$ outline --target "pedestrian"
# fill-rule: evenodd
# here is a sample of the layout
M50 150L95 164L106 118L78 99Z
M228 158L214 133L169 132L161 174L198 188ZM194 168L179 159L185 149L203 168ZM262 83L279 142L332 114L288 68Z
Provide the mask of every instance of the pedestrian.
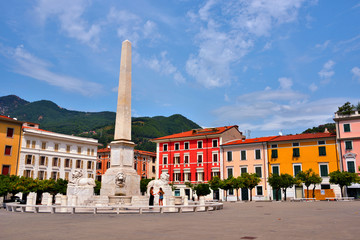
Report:
M160 186L160 188L158 193L159 197L159 206L162 206L163 204L163 198L164 192Z
M150 191L149 206L153 206L154 204L154 197L153 186L152 188L151 186Z

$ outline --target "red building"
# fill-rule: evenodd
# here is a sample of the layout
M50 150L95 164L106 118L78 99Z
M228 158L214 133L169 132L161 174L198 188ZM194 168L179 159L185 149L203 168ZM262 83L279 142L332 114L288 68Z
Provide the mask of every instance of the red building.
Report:
M157 143L157 179L164 172L168 173L170 177L170 182L173 182L177 188L175 191L175 195L180 196L192 196L191 189L184 184L189 181L193 184L207 182L214 176L219 176L220 178L223 174L223 163L222 154L220 154L220 145L232 140L245 138L238 129L238 126L234 125L235 126L229 126L213 128L197 129L154 139L152 141Z
M156 174L155 162L156 158L156 153L152 152L138 150L134 150L134 157L133 166L136 171L141 178L155 178ZM97 180L101 181L101 177L106 171L110 166L111 151L110 147L106 147L108 148L99 149L98 151L98 155L96 169L96 180Z

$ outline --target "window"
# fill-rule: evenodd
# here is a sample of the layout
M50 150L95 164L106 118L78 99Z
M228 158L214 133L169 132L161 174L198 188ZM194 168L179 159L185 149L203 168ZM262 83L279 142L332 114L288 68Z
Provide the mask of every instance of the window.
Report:
M163 151L168 151L168 145L167 144L163 144Z
M296 142L291 145L294 147L296 147L300 145L298 144L300 143Z
M184 149L187 150L189 149L189 142L184 142Z
M320 176L323 177L328 177L328 165L326 164L320 164Z
M345 141L345 149L348 150L352 150L352 141Z
M181 173L174 173L174 181L179 182L181 181Z
M168 164L167 157L168 156L163 156L163 165L167 165Z
M259 178L262 178L262 167L260 166L255 166L255 172Z
M213 171L212 174L212 178L216 176L220 178L220 172L218 171Z
M24 172L23 176L28 178L31 177L31 170L24 170Z
M142 171L146 171L146 163L143 163L143 166Z
M344 127L344 132L350 132L351 131L350 128L350 124L345 124L343 125Z
M293 169L294 175L295 177L301 170L301 165L293 165Z
M152 161L152 163L155 163L156 159L155 157L151 157Z
M232 151L228 151L227 154L227 161L232 161Z
M277 148L277 144L273 144L272 146L271 144L271 148Z
M204 173L202 172L197 172L197 180L198 182L202 182L204 178Z
M6 145L5 148L4 155L9 156L11 155L12 150L12 146Z
M278 158L278 153L277 149L272 149L271 154L271 158Z
M46 161L46 157L44 156L40 156L40 161L39 165L41 166L45 166Z
M180 164L180 156L178 155L176 156L174 156L174 164Z
M87 155L90 155L90 150L91 149L87 148Z
M256 149L255 152L255 159L257 160L261 159L261 150L260 149Z
M94 149L91 149L91 155L94 156Z
M155 173L156 171L155 166L152 166L152 173Z
M246 160L246 151L245 150L241 150L241 160Z
M10 173L10 165L2 165L2 169L1 174L4 175L9 175Z
M189 164L189 155L184 155L184 164Z
M111 162L109 160L107 163L107 169L109 169L111 165Z
M70 168L70 159L65 159L65 165L64 163L65 167L66 168Z
M14 128L7 128L7 137L9 138L13 138L14 132Z
M279 166L272 166L272 174L275 174L279 175L280 171L279 170Z
M59 166L58 165L58 161L60 160L56 157L54 157L52 162L52 166L55 167Z
M228 178L233 176L233 168L227 168L227 176Z
M191 181L191 175L188 171L188 173L184 173L184 180L185 182L190 181Z
M91 169L92 162L91 161L87 161L87 169Z
M355 173L355 162L353 161L347 161L347 171L351 173Z
M322 141L318 141L318 145L325 145L326 142L323 140Z
M228 195L234 195L234 189L232 188L228 190Z
M203 162L203 155L202 154L198 154L197 157L197 162L198 164L202 164Z
M102 168L102 163L101 162L97 162L96 167L96 169L101 170Z
M36 144L36 141L32 141L32 148L35 148Z
M202 141L198 141L197 143L197 147L198 149L202 149L203 147L203 142Z
M82 166L81 161L81 160L76 160L76 168L81 168L81 164Z
M41 149L44 150L46 149L46 142L42 142Z
M242 174L243 173L247 173L247 167L245 166L240 168L240 173Z
M319 156L326 156L326 147L325 146L321 146L319 147L318 148L319 152Z
M26 155L26 164L31 165L32 163L32 155Z
M59 144L56 143L54 146L54 151L58 151L59 147Z
M40 180L44 180L45 172L43 171L39 171L38 174L38 179Z
M69 153L70 153L71 147L72 146L68 145L66 147L66 152Z
M218 153L214 153L212 154L213 158L213 163L217 163L218 161Z
M57 172L51 172L51 179L52 179L56 180L57 178Z
M26 148L30 148L30 142L32 141L28 140L26 142Z
M263 195L263 190L262 186L256 186L256 195L260 196Z
M215 147L213 148L218 147L218 140L217 139L213 139L212 142L212 147Z
M174 145L175 149L175 150L179 150L180 148L180 144L179 143L175 143L175 147Z
M80 154L81 154L82 148L80 147L77 148L77 153Z
M293 148L293 157L300 157L300 152L299 148Z

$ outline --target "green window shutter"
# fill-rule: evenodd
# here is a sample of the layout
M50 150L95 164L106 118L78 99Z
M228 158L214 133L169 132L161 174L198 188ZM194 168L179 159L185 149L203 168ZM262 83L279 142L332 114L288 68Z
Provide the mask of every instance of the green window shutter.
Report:
M320 171L321 177L328 177L328 166L326 165L320 165Z
M299 148L293 148L293 157L299 157L300 155L300 153Z
M229 151L227 153L227 161L232 161L232 153L233 152Z
M345 124L343 125L344 127L344 132L350 132L350 124Z
M258 149L254 152L256 153L255 156L256 154L256 159L261 159L261 153L259 149Z
M319 150L319 156L326 156L326 147L324 146L322 146L318 148Z
M294 168L294 176L296 176L301 170L301 166L299 165L295 165Z
M345 141L345 144L346 150L352 150L352 141Z
M273 149L272 152L271 157L274 158L278 158L278 154L277 149Z
M246 160L246 151L242 150L241 153L241 160Z
M272 173L275 174L279 175L279 167L277 166L273 166L272 169Z
M256 173L258 177L262 178L262 174L261 167L255 167L255 173Z
M347 168L348 172L353 173L355 173L355 165L354 161L348 161L347 164Z

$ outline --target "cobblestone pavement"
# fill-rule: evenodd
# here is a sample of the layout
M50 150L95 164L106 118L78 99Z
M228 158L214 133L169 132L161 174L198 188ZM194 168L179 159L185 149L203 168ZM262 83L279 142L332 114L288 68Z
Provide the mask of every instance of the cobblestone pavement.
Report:
M223 210L211 212L188 213L176 214L172 213L158 214L145 214L141 215L135 214L110 215L102 214L97 215L87 214L56 214L52 215L43 213L38 214L28 213L14 213L0 210L0 239L118 239L148 239L152 240L171 239L273 239L360 239L360 200L351 202L271 202L225 203Z

